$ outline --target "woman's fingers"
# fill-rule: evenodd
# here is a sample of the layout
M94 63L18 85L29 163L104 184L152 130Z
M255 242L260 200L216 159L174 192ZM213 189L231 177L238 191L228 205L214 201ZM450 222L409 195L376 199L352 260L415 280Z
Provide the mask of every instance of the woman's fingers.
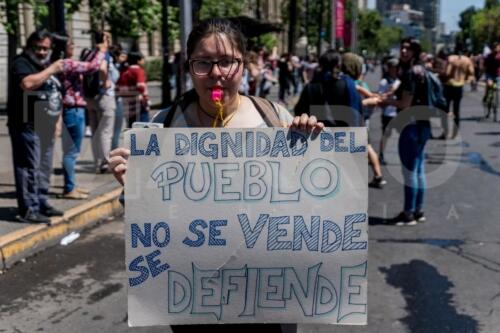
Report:
M293 119L291 127L297 129L306 131L311 132L319 132L324 129L325 125L321 122L318 122L317 118L314 116L309 116L306 114L302 114L301 116L297 116Z
M115 177L120 184L124 185L124 175L127 169L127 161L130 154L130 150L123 148L118 148L110 152L110 157L108 162L109 168L112 172Z

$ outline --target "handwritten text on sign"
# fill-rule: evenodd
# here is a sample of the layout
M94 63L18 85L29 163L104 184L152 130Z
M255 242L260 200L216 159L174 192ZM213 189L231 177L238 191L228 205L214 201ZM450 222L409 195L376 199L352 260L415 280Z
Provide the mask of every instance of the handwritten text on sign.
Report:
M366 132L364 128L328 129L313 137L284 129L138 129L129 131L126 144L130 150L125 191L126 255L129 289L129 321L132 326L233 322L282 322L366 324L367 220L367 183Z

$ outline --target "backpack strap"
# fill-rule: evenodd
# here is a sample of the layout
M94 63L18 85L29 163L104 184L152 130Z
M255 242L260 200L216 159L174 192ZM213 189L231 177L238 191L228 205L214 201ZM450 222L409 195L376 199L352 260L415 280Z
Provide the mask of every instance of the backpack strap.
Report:
M271 102L266 99L254 96L248 95L247 97L250 99L267 125L270 127L283 127L283 125L279 118L278 111L275 105Z
M198 96L195 90L193 89L191 90L190 90L184 94L170 106L170 110L167 114L163 123L165 129L166 128L171 126L171 125L176 112L177 108L180 107L182 113L184 112L191 103L198 100Z

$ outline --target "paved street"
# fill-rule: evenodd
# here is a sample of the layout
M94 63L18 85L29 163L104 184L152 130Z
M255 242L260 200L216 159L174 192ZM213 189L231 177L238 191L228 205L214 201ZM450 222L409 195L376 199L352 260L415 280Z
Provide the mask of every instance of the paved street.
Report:
M391 138L386 153L388 164L383 170L389 184L382 190L370 189L370 230L368 290L368 327L299 325L299 332L497 332L500 325L500 239L498 192L500 187L500 123L477 122L482 110L479 104L482 92L469 93L467 87L463 105L462 140L445 141L429 140L427 167L429 187L425 208L428 221L413 227L399 227L382 225L385 219L395 215L402 209L403 190L395 134ZM56 246L17 265L0 276L0 332L169 332L168 327L129 329L126 324L126 284L124 263L123 221L118 219L83 234L80 239L66 247ZM379 112L372 119L371 141L378 150L379 124ZM439 136L440 130L435 122L434 134ZM367 79L373 84L377 77L373 76Z

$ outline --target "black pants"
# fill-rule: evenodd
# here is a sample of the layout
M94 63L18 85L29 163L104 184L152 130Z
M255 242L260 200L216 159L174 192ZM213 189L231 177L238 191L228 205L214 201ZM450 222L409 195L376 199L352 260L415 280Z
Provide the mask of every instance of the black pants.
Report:
M453 104L454 123L456 127L454 131L456 131L459 129L460 121L460 103L463 96L463 87L458 87L447 85L445 85L443 93L447 103L447 112L449 112L451 104Z
M28 211L34 212L38 212L48 207L47 196L50 184L50 177L52 170L55 122L53 118L40 123L36 130L32 125L11 126L9 129L9 134L11 138L17 201L20 216L25 216Z

